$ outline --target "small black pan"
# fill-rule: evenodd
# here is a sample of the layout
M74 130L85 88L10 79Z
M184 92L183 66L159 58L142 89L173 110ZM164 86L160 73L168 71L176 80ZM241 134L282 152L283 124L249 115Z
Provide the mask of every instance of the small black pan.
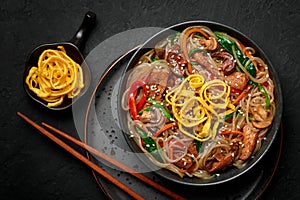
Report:
M38 47L33 50L27 60L25 66L25 70L23 79L24 88L27 94L34 100L50 109L55 110L62 110L67 108L73 104L78 98L84 94L89 86L91 80L91 76L89 68L86 63L81 53L83 49L88 36L94 26L96 19L96 14L90 11L85 14L83 21L81 25L74 36L73 36L69 42L64 42L49 44L45 44ZM47 102L38 97L35 93L31 91L25 81L31 67L37 66L38 60L43 51L49 49L57 49L57 46L63 46L66 51L67 55L71 58L77 63L81 65L83 73L84 84L84 88L81 90L80 94L72 99L65 98L62 104L56 107L47 107Z

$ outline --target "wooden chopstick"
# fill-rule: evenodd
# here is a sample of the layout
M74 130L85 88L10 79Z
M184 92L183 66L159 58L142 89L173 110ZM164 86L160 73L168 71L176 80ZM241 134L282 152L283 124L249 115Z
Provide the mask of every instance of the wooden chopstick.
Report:
M133 176L139 179L145 183L149 185L167 195L175 199L181 200L185 199L185 198L177 194L165 187L159 184L151 179L136 171L124 164L99 151L92 147L76 139L56 128L46 123L42 122L42 125L51 130L55 132L61 136L67 139L81 147L99 157L107 161L121 169L129 173Z
M43 122L42 125L54 132L84 149L105 160L118 167L118 168L123 170L129 173L133 176L137 178L161 192L170 197L174 199L182 200L187 199L180 195L159 184L151 179L139 173L131 168L120 162L99 151L88 145L74 138L60 130L50 125ZM44 134L49 137L48 135L41 131L44 131L48 132L51 136L56 138L58 141L59 139L54 136L49 132L45 129L34 122L24 115L18 111L18 115L31 124L39 130ZM87 159L88 161L92 163L92 162ZM99 168L97 165L95 167ZM95 170L95 171L99 173L99 172ZM68 144L63 143L66 145Z
M41 126L36 123L20 112L17 112L18 115L27 122L31 125L37 129L43 134L56 143L74 156L83 162L99 174L108 180L134 198L140 200L144 199L143 197L138 194L130 188L111 175L95 164L79 153L74 149L68 145L48 131Z

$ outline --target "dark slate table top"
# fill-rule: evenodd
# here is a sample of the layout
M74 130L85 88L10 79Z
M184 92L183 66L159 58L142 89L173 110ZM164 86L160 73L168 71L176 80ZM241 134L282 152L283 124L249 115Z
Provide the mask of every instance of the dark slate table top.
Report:
M300 69L299 54L300 10L299 1L295 0L281 1L277 0L255 1L242 0L178 1L162 1L154 0L150 1L116 0L109 1L77 0L54 1L0 0L0 51L1 55L0 92L1 117L0 126L0 193L1 199L101 199L105 198L91 174L91 170L24 122L16 115L16 111L21 111L36 120L45 121L68 132L78 138L71 111L51 112L31 100L24 91L22 86L24 65L28 55L33 49L41 44L68 40L81 23L83 15L90 10L97 14L97 23L86 44L83 54L86 55L107 38L130 29L146 27L166 27L181 22L191 20L209 20L226 24L242 32L256 42L265 52L273 64L278 74L282 87L284 101L283 116L283 140L282 153L279 165L270 184L264 194L263 199L300 199L299 169L300 143L299 113L300 103Z

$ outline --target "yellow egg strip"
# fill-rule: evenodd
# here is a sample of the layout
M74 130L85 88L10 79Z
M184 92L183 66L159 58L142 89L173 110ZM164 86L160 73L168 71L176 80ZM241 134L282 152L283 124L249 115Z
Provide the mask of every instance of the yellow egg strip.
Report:
M215 139L221 119L227 112L232 112L236 109L230 102L229 96L230 94L230 87L224 82L217 79L205 82L203 76L196 74L192 74L185 79L179 86L175 88L166 95L166 101L171 105L174 117L178 122L179 130L190 137L203 142L210 139Z
M27 76L25 81L31 91L32 91L39 97L48 102L47 107L55 107L61 105L65 97L72 98L78 95L83 87L84 87L82 70L80 65L72 60L66 53L64 48L62 46L58 46L58 50L50 49L43 51L39 58L37 67L32 67L29 72Z

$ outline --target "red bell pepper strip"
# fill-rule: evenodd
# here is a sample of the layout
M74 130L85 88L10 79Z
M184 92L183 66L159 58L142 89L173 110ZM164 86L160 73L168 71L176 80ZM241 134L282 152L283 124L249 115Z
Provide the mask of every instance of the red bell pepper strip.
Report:
M140 80L135 80L137 81L133 82L129 90L128 100L129 110L130 113L132 118L135 120L139 119L138 118L138 113L143 107L146 102L147 98L148 90L144 81ZM136 99L136 97L140 88L144 89L143 90L143 94L139 102L137 104Z
M129 95L128 103L129 107L129 111L131 116L133 120L137 120L138 118L138 114L136 106L136 103L135 96L131 95L130 97Z

